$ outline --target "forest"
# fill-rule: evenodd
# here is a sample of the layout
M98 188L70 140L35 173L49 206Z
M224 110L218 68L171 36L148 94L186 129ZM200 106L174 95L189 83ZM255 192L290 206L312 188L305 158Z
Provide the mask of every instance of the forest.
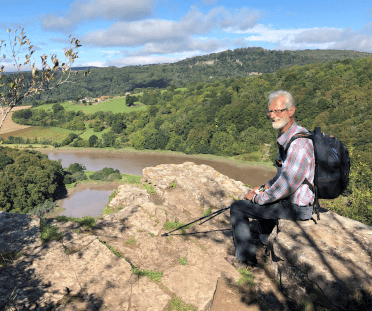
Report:
M90 73L87 77L81 78L85 68L74 68L80 73L72 79L72 83L66 83L51 91L25 98L21 104L28 105L36 101L56 100L60 102L88 97L96 97L104 95L118 95L126 92L148 88L165 88L171 85L182 86L191 82L213 82L217 80L223 80L230 77L237 78L248 77L251 72L264 73L272 73L281 68L288 68L295 65L300 66L313 63L322 63L350 58L354 60L372 55L370 53L342 50L314 50L280 51L268 50L261 48L252 47L232 50L189 58L175 63L140 66L129 66L121 68L112 67L102 68L92 68ZM30 74L26 75L26 81L30 82Z
M158 89L147 89L139 99L149 109L130 113L116 113L98 111L93 114L85 114L81 111L65 111L61 105L55 104L52 111L47 112L42 109L29 109L13 112L13 120L17 123L27 125L64 127L63 128L82 131L91 126L97 133L106 128L110 129L102 139L94 138L87 140L81 139L78 134L72 134L63 141L54 143L61 145L70 145L80 147L106 147L113 146L122 147L129 146L139 149L166 149L190 154L197 153L237 156L251 153L258 150L265 143L272 145L271 155L276 156L276 132L266 118L268 94L279 89L287 90L293 95L296 105L296 119L297 123L311 130L316 126L320 126L323 131L333 134L347 145L353 147L371 164L372 138L370 132L372 123L370 94L372 90L372 58L365 58L353 61L349 59L334 61L324 64L312 64L279 69L275 73L237 79L229 78L211 83L201 82L188 82L181 91L173 85L162 91ZM21 143L20 138L13 137L12 142Z

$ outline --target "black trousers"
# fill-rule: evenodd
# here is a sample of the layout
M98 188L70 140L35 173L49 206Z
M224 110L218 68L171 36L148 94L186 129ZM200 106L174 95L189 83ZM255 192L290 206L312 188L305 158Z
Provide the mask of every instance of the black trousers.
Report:
M263 234L270 234L275 226L277 219L297 220L296 208L300 208L286 200L276 201L278 202L262 205L260 205L247 200L240 200L234 202L231 206L230 211L230 215L233 232L233 236L236 254L235 254L237 259L241 261L254 260L256 257L255 244L251 234L249 223L249 218L258 220L260 226Z

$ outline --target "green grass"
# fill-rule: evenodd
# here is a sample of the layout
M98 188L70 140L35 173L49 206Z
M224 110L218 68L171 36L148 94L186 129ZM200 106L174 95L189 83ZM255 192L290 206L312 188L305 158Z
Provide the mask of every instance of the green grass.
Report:
M188 263L185 257L183 257L179 259L179 263L182 265L187 265Z
M40 235L43 244L49 241L54 240L58 240L62 239L63 233L62 233L58 231L58 227L56 226L47 225L45 220L46 219L42 218L40 220L40 225L41 237Z
M182 226L186 224L179 221L176 217L174 222L170 222L168 221L164 223L163 228L167 230L172 230ZM192 224L180 229L182 234L186 234L185 229L192 227L195 224Z
M22 254L21 252L11 251L3 251L5 252L0 252L0 268L4 268L11 265L15 259L19 258Z
M187 304L183 302L182 301L179 297L173 296L172 301L171 299L170 304L168 310L169 311L196 311L198 310L195 306L191 304Z
M154 187L150 184L146 183L143 183L142 186L149 194L155 194L155 192L156 192Z
M212 208L210 207L204 212L203 212L202 216L206 216L212 213Z
M145 276L149 277L152 281L159 282L160 282L161 277L163 276L163 272L159 271L144 270L140 270L135 267L132 267L132 273L138 275L139 277L144 276Z
M119 97L111 100L107 100L107 101L99 103L96 105L91 105L77 104L68 102L60 103L65 109L67 111L74 111L76 112L80 110L84 112L85 114L89 113L94 113L100 111L106 112L111 111L114 113L128 113L133 111L144 110L148 109L146 105L133 107L132 108L125 106L125 97ZM43 109L46 111L51 111L54 104L45 104L47 105L42 105L37 107L31 109ZM140 105L140 102L135 102L135 105Z
M254 282L254 276L252 275L250 270L246 269L238 269L238 272L243 276L237 281L236 285L241 285L246 283L250 286L252 287L256 285Z
M79 134L81 132L79 131L75 131L61 128L57 127L43 126L36 126L38 127L33 127L29 130L21 133L12 135L15 137L22 137L23 139L27 139L27 138L31 139L35 138L42 139L44 138L57 141L59 142L63 140L65 138L71 133Z
M134 184L140 184L141 182L141 180L142 176L138 175L122 174L122 181L127 183Z
M106 242L104 240L97 238L100 242L104 244L113 254L120 258L124 258L121 253L117 251L111 246Z
M136 241L135 237L133 235L129 240L125 241L125 244L130 245L135 243Z
M176 182L174 182L169 185L174 189L176 188Z
M109 132L109 130L111 129L107 128L99 132L94 132L94 130L93 128L89 128L87 127L86 129L80 136L82 139L87 140L93 135L97 136L99 139L103 137L101 136L105 133Z
M64 216L57 216L55 219L60 222L67 222L71 221L78 222L84 229L95 228L96 226L96 219L90 216L86 216L81 218L77 218Z

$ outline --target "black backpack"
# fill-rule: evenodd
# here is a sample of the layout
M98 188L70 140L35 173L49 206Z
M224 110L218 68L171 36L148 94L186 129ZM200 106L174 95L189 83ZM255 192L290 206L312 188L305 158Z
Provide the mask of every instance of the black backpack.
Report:
M314 131L308 131L308 133L298 133L293 136L288 143L285 149L283 148L279 149L283 162L286 158L288 149L293 141L299 138L307 138L312 140L314 146L315 164L314 187L313 187L306 178L303 183L308 185L315 195L314 208L317 214L317 218L319 221L319 204L318 199L333 199L338 197L347 187L349 182L350 160L348 151L344 144L334 137L334 136L322 133L320 127L315 127Z

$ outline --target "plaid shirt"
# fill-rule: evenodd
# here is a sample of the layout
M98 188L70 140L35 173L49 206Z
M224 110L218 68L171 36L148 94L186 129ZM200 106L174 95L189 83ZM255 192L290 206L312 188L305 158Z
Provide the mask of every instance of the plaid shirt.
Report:
M282 167L278 167L276 176L266 183L270 188L257 195L257 202L261 205L289 197L289 202L290 202L299 206L307 206L312 204L314 199L314 195L307 185L302 184L306 177L313 186L315 167L313 143L312 140L305 138L299 138L292 142L288 150L286 160L283 162L278 150L278 158L282 163ZM294 123L284 134L279 133L277 143L285 148L291 137L297 133L307 132L306 128L301 127Z

